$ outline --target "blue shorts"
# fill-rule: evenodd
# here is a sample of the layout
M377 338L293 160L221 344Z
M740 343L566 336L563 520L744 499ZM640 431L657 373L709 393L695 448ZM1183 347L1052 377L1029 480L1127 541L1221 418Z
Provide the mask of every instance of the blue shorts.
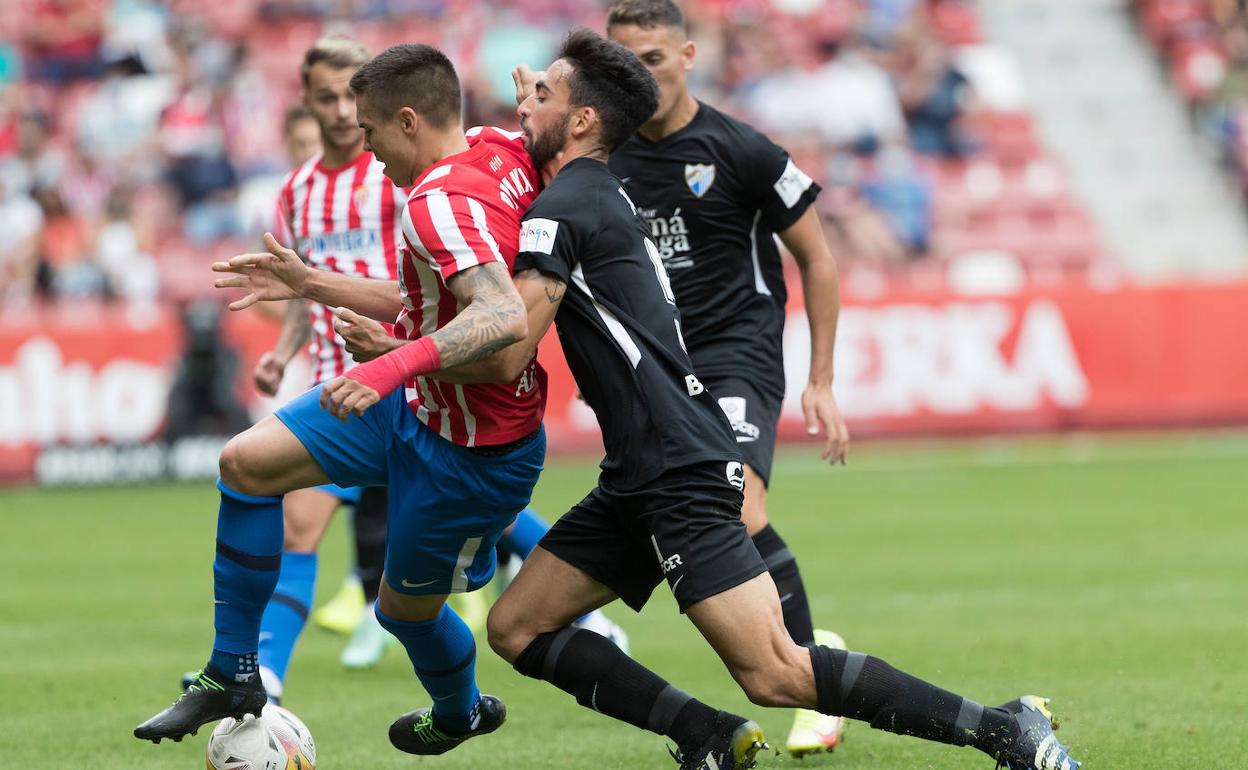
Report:
M326 484L314 488L339 499L343 504L356 505L359 501L361 491L361 487L344 487L334 484Z
M489 582L496 566L495 545L504 530L528 503L544 463L546 442L543 430L529 443L498 457L482 456L440 437L417 419L407 403L404 390L400 388L366 411L362 418L352 415L344 423L319 406L322 387L318 385L282 407L275 414L306 448L331 481L344 487L389 486L389 514L385 574L389 588L408 595L437 595L474 591Z

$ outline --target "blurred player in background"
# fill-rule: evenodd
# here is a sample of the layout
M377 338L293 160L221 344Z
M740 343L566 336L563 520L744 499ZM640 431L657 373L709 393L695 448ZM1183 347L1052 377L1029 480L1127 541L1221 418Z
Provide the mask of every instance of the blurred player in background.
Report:
M640 130L610 155L610 166L646 220L670 279L681 317L681 329L695 372L729 418L745 464L744 522L778 589L789 635L800 645L845 646L836 633L814 629L806 591L793 552L768 520L767 493L776 440L776 427L785 393L783 352L786 288L776 234L793 255L800 269L810 330L810 372L801 402L808 435L824 434L823 459L844 464L850 437L832 394L833 354L839 306L838 267L826 244L814 202L820 188L792 162L788 153L751 127L695 99L689 92L685 73L693 66L694 44L688 40L683 12L670 0L617 0L608 10L607 36L634 52L659 84L659 108ZM840 718L799 709L786 744L794 756L835 748L844 724Z
M800 646L789 635L774 581L740 517L746 479L733 429L684 350L681 317L649 227L607 164L609 153L622 145L659 105L656 82L632 52L581 28L572 32L519 109L526 145L547 185L522 222L516 281L530 308L528 340L493 357L524 361L554 319L570 370L601 426L606 453L597 486L553 526L490 613L490 645L522 674L552 683L595 711L674 739L682 770L738 770L755 766L754 757L765 746L758 724L698 702L596 635L567 626L579 614L619 598L638 611L664 579L680 605L754 704L802 708L866 721L876 728L982 751L1012 770L1078 770L1056 738L1043 700L1028 696L992 709L899 671L876 657L821 645Z

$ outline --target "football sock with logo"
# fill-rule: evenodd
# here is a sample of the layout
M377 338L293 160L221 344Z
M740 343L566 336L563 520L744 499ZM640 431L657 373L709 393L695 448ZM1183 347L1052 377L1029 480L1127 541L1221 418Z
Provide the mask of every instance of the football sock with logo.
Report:
M387 616L378 607L375 611L380 624L403 643L418 678L433 700L434 721L439 728L451 733L465 733L477 727L480 695L475 678L476 647L471 630L448 605L444 605L436 619L425 621L403 621Z
M808 599L796 560L785 542L769 523L768 525L751 537L775 584L780 598L785 626L793 640L799 645L808 646L814 643L814 629Z
M210 664L227 677L237 680L244 679L257 670L256 656L261 618L278 581L284 528L281 497L253 496L233 490L218 479L217 486L221 493L214 564L214 620L215 636Z
M534 511L530 508L525 508L517 517L513 525L506 530L500 539L500 543L509 551L522 559L526 558L550 528L548 524Z
M715 727L717 710L691 697L624 654L607 639L588 630L566 628L537 636L515 661L514 667L521 674L546 681L574 696L579 704L629 724L672 738L684 752L698 746Z
M873 728L958 746L971 745L991 754L1010 733L1010 715L1002 709L989 708L900 671L876 657L817 645L810 650L817 695L817 710L824 714L837 715L869 722Z
M314 595L318 558L316 553L283 551L277 586L261 618L259 641L259 663L273 672L279 680L284 680L293 650L307 620Z
M356 571L362 586L366 604L370 605L376 601L383 572L387 532L388 504L388 492L386 487L367 487L362 490L351 517L356 551Z

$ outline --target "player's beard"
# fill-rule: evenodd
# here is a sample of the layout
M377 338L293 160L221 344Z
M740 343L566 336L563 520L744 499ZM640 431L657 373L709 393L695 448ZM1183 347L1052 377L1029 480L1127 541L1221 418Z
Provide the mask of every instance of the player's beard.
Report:
M532 134L528 143L527 149L534 162L536 168L540 171L562 151L564 146L571 115L571 109L564 112L556 122L544 132Z

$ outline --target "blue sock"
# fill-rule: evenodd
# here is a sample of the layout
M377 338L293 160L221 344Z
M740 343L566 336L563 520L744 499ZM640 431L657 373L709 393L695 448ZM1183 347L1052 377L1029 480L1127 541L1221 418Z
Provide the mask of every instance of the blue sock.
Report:
M522 559L527 558L532 550L551 527L535 512L530 508L526 507L517 517L514 525L504 532L500 540L503 546L509 551Z
M236 680L245 678L257 670L257 652L261 617L278 581L284 530L282 498L253 496L236 491L218 480L217 485L221 494L214 565L214 626L216 631L209 663L226 677Z
M377 607L375 611L380 624L398 639L406 649L417 676L432 698L435 724L449 732L462 733L475 728L480 694L475 678L475 643L471 630L448 605L444 605L438 616L434 620L413 622L397 620L386 615Z
M317 553L283 551L277 585L261 619L259 642L259 664L272 670L280 680L284 680L293 650L307 619L313 600L318 560Z

